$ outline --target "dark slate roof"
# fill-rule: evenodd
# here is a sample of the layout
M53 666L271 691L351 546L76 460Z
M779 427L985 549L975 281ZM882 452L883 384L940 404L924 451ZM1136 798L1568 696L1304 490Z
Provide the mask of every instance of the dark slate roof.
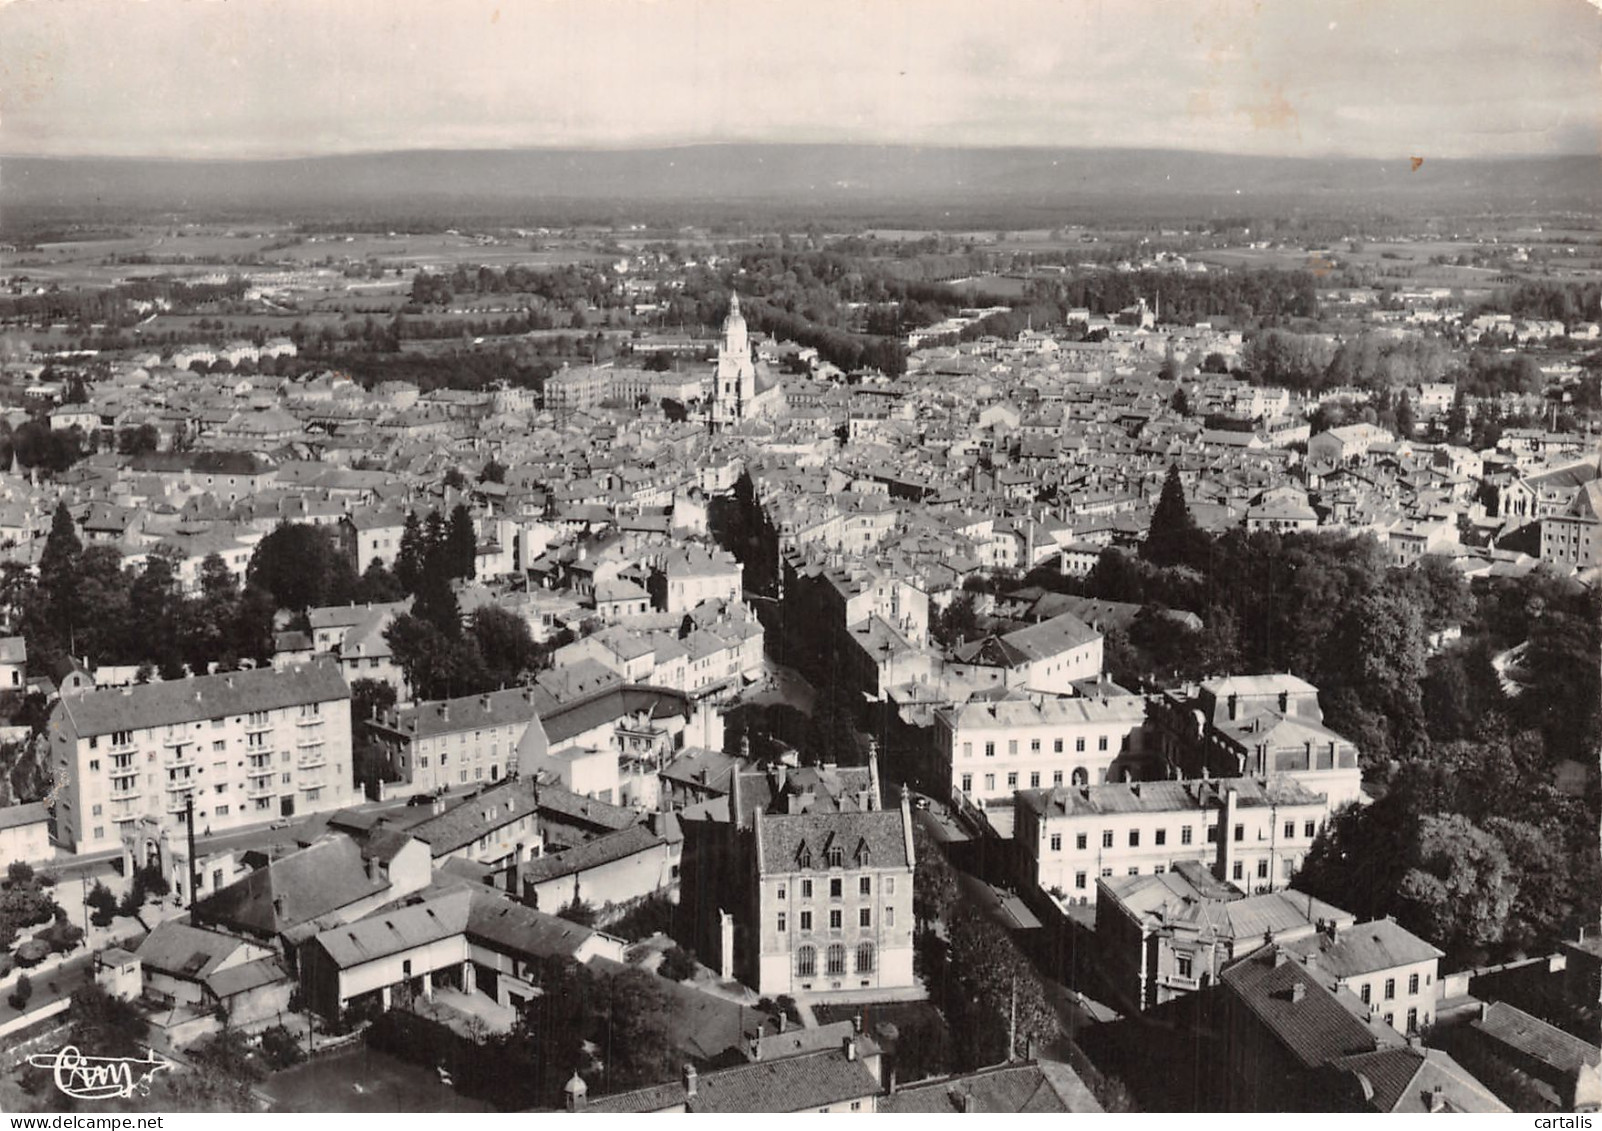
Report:
M1510 1005L1498 1002L1487 1005L1482 1016L1471 1023L1473 1028L1496 1042L1565 1073L1574 1073L1586 1066L1595 1066L1602 1062L1602 1049Z
M918 1082L881 1097L877 1109L881 1113L915 1114L986 1113L1065 1113L1072 1110L1036 1064L1020 1064L997 1067L968 1074Z
M852 1099L873 1097L879 1090L878 1082L861 1059L848 1059L841 1049L782 1059L748 1064L702 1074L697 1078L695 1096L688 1096L682 1081L589 1101L589 1112L649 1112L681 1104L694 1113L782 1113L811 1111L823 1106Z
M435 899L405 907L379 910L370 916L317 934L311 944L320 947L342 970L466 933L471 893L462 890L445 894Z
M863 812L851 811L793 814L762 814L758 822L759 872L788 871L800 866L804 848L810 855L812 869L828 869L828 850L837 846L843 850L844 867L913 867L910 833L902 807ZM867 848L866 861L859 861L859 850Z
M498 952L533 957L574 957L583 944L593 937L595 932L583 926L537 910L490 890L473 890L466 929L469 938Z
M276 957L267 957L215 972L205 979L207 987L220 999L280 982L288 981L288 975Z
M369 878L358 846L346 836L335 836L269 863L200 902L198 910L202 919L265 935L277 935L387 889L387 881Z
M1448 1055L1440 1050L1406 1047L1397 1047L1341 1058L1333 1065L1366 1082L1372 1094L1364 1097L1364 1106L1371 1110L1384 1113L1427 1113L1433 1110L1467 1113L1505 1112L1509 1110L1478 1080ZM1432 1103L1443 1104L1439 1109L1432 1108Z
M49 821L49 813L46 804L42 802L34 802L0 807L0 830L13 828Z
M642 823L600 836L559 853L542 856L525 864L520 873L526 883L539 883L574 874L656 848L667 842L665 837L654 832Z
M638 814L633 810L583 796L553 785L543 784L539 787L538 804L542 824L547 821L559 824L585 826L599 830L615 830L625 828L638 821Z
M510 781L463 800L436 816L430 817L408 828L406 835L428 843L435 858L462 848L494 830L533 813L538 800L533 782L524 780Z
M193 981L201 981L245 943L239 938L169 920L158 925L139 946L137 954L145 968Z
M631 715L645 713L653 719L673 716L688 717L691 712L690 699L685 693L666 688L632 684L610 686L552 709L540 711L540 717L552 749L572 738Z
M1224 971L1221 978L1242 1006L1251 1012L1275 1036L1280 1044L1307 1068L1316 1068L1342 1056L1375 1051L1380 1045L1374 1033L1358 1019L1312 973L1288 958L1276 965L1277 948L1265 948ZM1293 987L1303 986L1301 1001L1294 1000Z
M307 703L348 700L350 692L336 664L321 660L283 669L267 668L103 690L94 690L61 698L60 705L80 737L149 728L286 708Z
M1333 938L1325 932L1282 944L1282 949L1300 959L1316 954L1318 967L1340 979L1440 958L1445 953L1388 918L1346 927L1338 927Z

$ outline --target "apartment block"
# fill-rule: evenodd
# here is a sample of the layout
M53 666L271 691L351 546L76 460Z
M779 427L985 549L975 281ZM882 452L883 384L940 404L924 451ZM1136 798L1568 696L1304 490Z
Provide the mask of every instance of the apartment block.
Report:
M79 853L119 848L122 832L148 816L165 828L182 827L186 806L192 798L197 829L218 831L348 806L353 800L348 687L334 663L321 661L284 669L262 669L118 688L63 693L50 720L51 760L62 787L56 810L56 840Z

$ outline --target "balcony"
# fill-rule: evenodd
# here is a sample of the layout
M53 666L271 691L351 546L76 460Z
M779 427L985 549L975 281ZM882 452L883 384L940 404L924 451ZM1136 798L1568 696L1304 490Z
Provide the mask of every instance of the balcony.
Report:
M253 799L275 796L277 791L271 778L262 779L251 779L245 790L246 798Z
M320 748L300 756L297 762L297 769L315 769L325 766L327 761L326 755Z
M319 726L324 722L323 716L302 716L296 718L296 727L307 728Z
M192 778L182 778L180 779L167 782L165 787L166 791L170 793L180 791L191 791L196 788L197 784Z
M166 811L170 814L183 815L186 811L189 803L192 797L190 793L185 793L174 798L169 801Z
M1156 979L1159 984L1171 988L1183 990L1195 990L1199 988L1199 982L1196 977L1183 975L1175 973L1161 973Z
M113 786L109 797L113 802L137 799L142 795L139 787L137 778L135 778L132 785L122 789Z

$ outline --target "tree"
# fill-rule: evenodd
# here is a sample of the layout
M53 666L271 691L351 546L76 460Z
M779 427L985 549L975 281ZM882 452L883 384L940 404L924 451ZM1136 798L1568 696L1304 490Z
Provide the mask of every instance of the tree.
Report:
M493 458L482 468L480 475L480 483L487 483L504 484L507 468L497 460Z
M535 666L541 654L525 619L496 606L486 605L474 611L470 620L470 633L492 682L500 686L513 686L524 673Z
M459 503L451 512L446 540L449 576L472 579L476 576L477 537L471 514L466 504Z
M70 646L77 610L78 570L83 550L71 514L63 502L58 504L53 516L52 525L39 561L40 586L45 592L48 604L50 621L62 641Z
M1170 402L1170 406L1175 413L1182 417L1190 417L1192 413L1189 397L1182 385L1181 386L1176 389Z
M1505 849L1496 837L1459 815L1422 818L1412 845L1409 869L1404 873L1397 894L1400 904L1398 919L1451 954L1473 953L1501 941L1518 887Z
M1409 395L1404 392L1397 403L1395 410L1396 429L1398 436L1404 439L1412 438L1416 429L1417 420Z
M1209 352L1205 357L1201 366L1202 371L1206 373L1220 374L1227 373L1229 369L1228 360L1219 352Z
M1178 565L1184 562L1195 539L1197 527L1187 505L1177 465L1170 465L1160 498L1153 514L1148 534L1142 546L1142 557L1160 566Z
M959 1068L973 1069L1025 1055L1031 1046L1041 1048L1060 1036L1058 1017L1047 998L1039 976L1008 933L975 908L963 907L952 916L944 1005L953 1036L954 1052Z
M357 586L357 596L363 603L384 603L402 600L406 595L405 589L395 574L386 567L382 560L374 559L361 576Z
M930 631L936 642L943 647L950 648L980 635L980 625L977 610L977 595L964 591L953 598L945 609L937 611L931 619Z
M915 863L913 896L915 920L925 927L948 916L958 897L957 878L942 849L925 830L921 823L913 822L913 842Z
M427 545L421 521L415 512L409 512L406 518L393 573L406 593L414 593L418 585L427 555Z
M446 471L443 478L443 485L450 490L460 491L468 487L468 480L462 471L457 466L451 466Z
M110 924L117 911L117 897L98 879L85 898L86 905L92 909L91 922L93 926L104 927Z
M663 952L662 959L657 970L658 975L674 982L682 982L694 976L699 969L694 953L680 946L674 945Z
M25 1011L33 992L33 986L30 978L25 973L19 975L14 985L13 990L8 999L9 1003L13 1009L20 1013Z
M279 607L298 612L308 608L344 602L351 597L355 584L354 570L348 557L322 528L284 522L262 539L253 552L247 573L248 583L270 592Z

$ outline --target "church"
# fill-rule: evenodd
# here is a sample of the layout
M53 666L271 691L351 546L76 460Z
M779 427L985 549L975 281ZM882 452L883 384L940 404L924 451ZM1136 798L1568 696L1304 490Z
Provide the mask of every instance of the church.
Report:
M782 394L778 380L769 373L766 364L754 363L749 337L737 294L731 294L729 310L723 325L723 340L719 347L710 395L707 399L707 420L710 429L715 432L745 421L777 414Z

